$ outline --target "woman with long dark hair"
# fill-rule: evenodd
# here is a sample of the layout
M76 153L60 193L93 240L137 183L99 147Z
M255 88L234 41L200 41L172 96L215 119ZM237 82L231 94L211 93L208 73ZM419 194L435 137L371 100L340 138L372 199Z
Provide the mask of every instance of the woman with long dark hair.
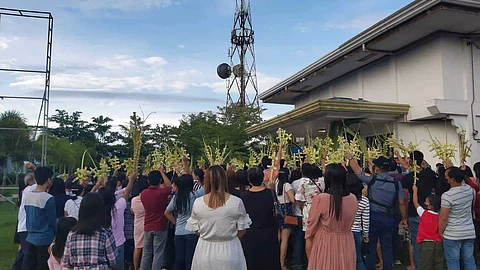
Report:
M233 168L231 167L226 170L227 175L228 191L231 194L237 197L240 197L240 192L237 188L236 190L237 184L237 176Z
M104 207L104 202L102 196L97 193L89 193L83 199L81 203L78 223L72 229L67 238L62 261L63 266L69 269L94 269L105 270L115 268L117 252L115 241L112 231L105 228L106 214Z
M351 193L356 196L358 203L358 209L355 218L354 223L351 230L354 236L356 253L356 270L365 270L366 267L363 261L362 254L362 242L368 243L369 230L370 218L370 211L369 202L368 198L362 195L364 187L362 183L354 173L348 172L347 175L347 187L350 192Z
M65 183L63 179L61 178L54 178L52 182L52 184L49 189L49 194L50 194L54 197L55 201L56 210L57 218L65 217L64 216L64 209L66 202L74 197L66 195L65 188Z
M247 174L247 170L241 169L236 172L236 189L240 191L245 191L250 189L251 187L251 186L248 180Z
M294 196L294 192L292 186L289 182L289 170L285 168L281 168L278 175L278 179L276 181L275 192L284 216L294 216L293 211L293 204L295 201ZM278 237L280 241L280 261L282 269L286 269L285 263L285 259L287 254L288 245L288 241L290 236L291 230L293 226L286 224L283 219L279 221L279 230Z
M176 194L170 202L165 211L165 216L170 222L176 225L174 243L175 241L175 259L174 270L191 269L193 257L198 240L198 236L194 232L188 231L185 228L187 221L191 215L194 202L197 197L193 191L194 182L192 175L186 174L180 176L175 183L177 190Z
M117 262L115 269L118 270L123 270L124 268L125 254L124 254L126 238L125 237L124 228L125 224L124 213L127 207L127 201L129 197L135 181L138 175L134 174L130 175L128 184L120 198L116 200L115 190L111 187L103 187L99 189L98 193L103 196L106 214L105 219L105 227L112 230L117 248L118 252Z
M307 230L305 235L306 243L306 251L309 263L308 264L308 270L320 269L339 270L352 269L356 269L356 260L355 243L351 230L356 214L358 207L358 203L355 195L351 194L347 188L346 181L346 169L340 164L331 164L326 167L325 176L326 193L323 193L313 198L308 220Z
M261 167L253 167L248 170L248 178L253 187L249 191L241 192L241 197L245 205L245 208L252 221L252 225L247 231L243 239L242 244L248 269L251 270L257 270L272 269L276 270L281 268L279 252L278 224L273 214L275 195L273 190L268 189L263 186L264 175Z
M196 247L191 270L217 269L229 270L247 270L245 258L239 238L243 236L246 230L250 227L251 221L246 212L242 200L228 193L228 188L226 172L221 166L212 166L207 171L205 177L205 189L206 195L195 200L192 211L192 215L187 221L186 229L190 231L195 232L199 235L199 240Z
M78 221L72 217L63 217L58 220L56 226L56 235L54 240L49 249L50 257L48 260L48 265L50 270L59 270L63 269L61 266L62 256L63 258L66 243L68 234Z

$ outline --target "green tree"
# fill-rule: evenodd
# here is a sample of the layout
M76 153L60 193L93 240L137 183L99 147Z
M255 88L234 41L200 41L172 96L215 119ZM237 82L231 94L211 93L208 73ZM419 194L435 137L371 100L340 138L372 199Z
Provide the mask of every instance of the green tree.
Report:
M177 143L185 148L190 155L195 159L197 159L203 155L204 142L209 145L215 145L224 143L224 142L221 136L222 132L222 127L216 114L211 111L202 112L195 114L184 115L177 129L176 128Z
M52 167L57 174L66 173L73 173L78 168L82 166L83 155L87 149L83 143L78 141L74 142L70 142L67 138L59 138L50 134L47 139L47 159L48 165ZM40 160L41 156L42 140L40 137L35 143L35 159ZM93 166L93 164L88 154L86 153L83 165L88 167ZM95 156L95 152L93 149L89 149L88 153L92 156Z
M112 124L108 124L114 120L110 118L99 115L101 116L91 118L92 122L88 125L92 131L93 131L96 136L97 140L101 143L108 143L108 136L112 127Z
M14 162L22 161L27 159L30 151L31 141L30 139L31 135L31 131L23 114L18 111L10 110L0 114L0 162L3 163L6 159L10 159Z
M91 129L91 125L86 121L81 119L82 112L78 111L73 112L70 116L65 110L56 109L57 114L50 117L50 121L56 123L58 127L50 130L52 134L59 138L65 138L72 142L79 141L83 143L87 146L91 147L95 145L97 141L94 134Z
M251 136L246 133L247 128L262 122L261 114L266 110L261 107L242 107L230 106L228 107L219 107L219 121L222 127L221 132L222 141L226 143L232 152L231 157L246 159L248 156L248 147L258 148L258 144L265 139L260 136Z
M130 128L143 126L144 133L142 137L142 141L141 160L147 155L153 151L153 142L150 141L150 135L151 125L144 125L145 120L141 117L135 112L130 117L129 125L120 125L121 132L120 132L118 137L120 144L116 144L114 148L114 155L121 159L128 158L133 156L133 141L130 135Z

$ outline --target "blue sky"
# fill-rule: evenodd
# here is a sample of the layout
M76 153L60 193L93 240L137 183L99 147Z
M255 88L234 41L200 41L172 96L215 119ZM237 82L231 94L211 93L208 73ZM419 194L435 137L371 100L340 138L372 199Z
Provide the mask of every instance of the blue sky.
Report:
M70 112L77 110L83 111L85 118L101 115L109 116L115 120L114 124L124 124L133 111L157 112L148 121L154 124L176 124L183 114L211 110L224 104L226 95L225 82L216 76L216 65L228 61L227 54L236 0L80 0L2 0L1 7L50 11L55 19L52 76L52 85L50 110L64 109ZM376 22L411 2L407 0L251 0L252 16L256 39L257 74L260 93L301 69ZM44 69L45 58L46 21L2 16L0 20L0 67ZM43 76L1 72L0 77L0 95L41 95L44 81ZM21 110L33 125L41 102L5 99L0 101L0 112L9 109ZM291 109L291 106L265 105L267 109L263 118L269 118Z

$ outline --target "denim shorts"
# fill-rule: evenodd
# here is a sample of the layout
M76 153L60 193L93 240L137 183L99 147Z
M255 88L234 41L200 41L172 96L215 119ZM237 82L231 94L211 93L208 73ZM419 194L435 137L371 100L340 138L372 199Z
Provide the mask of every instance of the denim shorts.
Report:
M293 213L293 208L292 203L287 203L285 204L280 204L280 207L282 211L285 216L294 216ZM279 221L279 227L280 229L289 228L293 228L293 226L292 225L284 224L284 220L282 219L280 220Z

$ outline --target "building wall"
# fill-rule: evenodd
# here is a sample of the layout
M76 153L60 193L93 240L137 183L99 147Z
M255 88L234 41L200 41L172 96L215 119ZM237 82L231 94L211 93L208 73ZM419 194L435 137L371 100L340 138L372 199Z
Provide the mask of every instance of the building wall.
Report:
M405 144L411 142L419 145L419 150L423 152L427 162L434 167L436 163L442 162L438 158L434 158L434 153L429 151L430 135L437 138L442 142L446 141L457 145L459 150L459 138L455 129L449 121L433 121L431 122L425 122L419 123L415 122L407 123L397 123L396 125L394 134L395 138L404 140ZM459 164L460 160L458 151L454 161L452 162L455 164Z
M391 56L387 56L380 60L372 64L346 75L318 88L296 101L295 107L299 107L318 99L325 99L335 97L342 97L355 99L362 98L369 101L399 103L409 104L413 106L422 104L431 99L440 98L444 98L444 82L443 84L444 73L442 67L444 64L442 57L443 50L447 46L443 36L437 36L405 51ZM462 61L456 61L459 66ZM455 58L455 52L451 57ZM455 47L455 44L449 44Z
M480 49L473 48L473 70L472 66L472 51L465 38L455 35L445 33L426 40L402 52L384 58L368 66L346 75L314 90L295 103L295 107L302 106L309 102L319 99L326 99L334 97L343 97L355 99L362 98L369 101L399 103L408 104L413 107L424 108L427 114L427 101L437 99L468 101L468 105L473 104L473 114L454 114L445 116L451 120L445 125L444 119L425 122L409 122L396 124L395 135L407 142L419 142L427 160L431 165L439 162L428 149L428 142L430 138L426 125L433 136L442 139L447 136L449 142L453 142L459 145L458 134L463 128L467 131L469 141L472 145L472 158L466 162L471 166L480 159L480 135L476 136L478 143L472 134L476 130L480 130ZM458 110L449 107L451 112L460 111L465 112L465 108ZM451 106L465 106L465 103L459 103ZM455 164L460 162L458 155ZM480 39L476 42L480 47Z

